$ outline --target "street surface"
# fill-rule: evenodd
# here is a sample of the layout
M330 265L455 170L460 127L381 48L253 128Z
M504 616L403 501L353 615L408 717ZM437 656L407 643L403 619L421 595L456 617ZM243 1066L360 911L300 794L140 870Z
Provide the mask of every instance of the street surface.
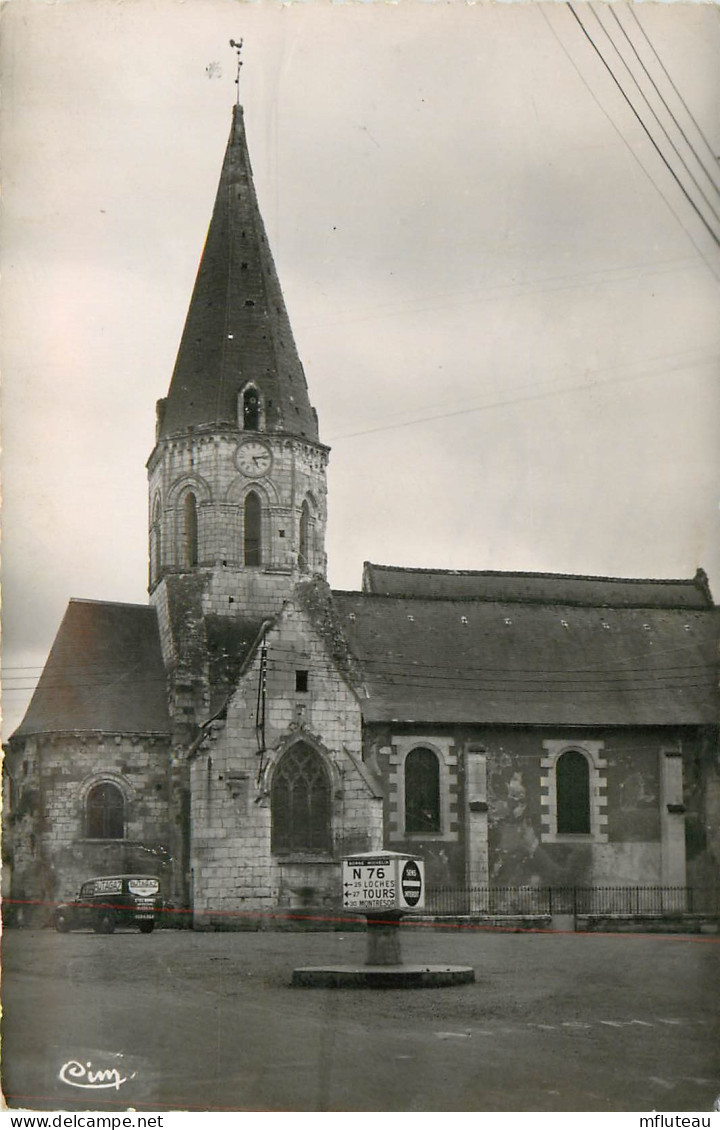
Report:
M51 930L10 929L3 935L3 1089L8 1106L39 1110L168 1109L283 1111L709 1111L720 1092L719 988L720 940L716 937L507 933L403 926L403 956L406 961L473 965L476 985L431 990L291 989L288 984L294 966L364 961L365 939L363 933L205 933L159 931L147 938L132 930L99 937L89 931L60 935Z

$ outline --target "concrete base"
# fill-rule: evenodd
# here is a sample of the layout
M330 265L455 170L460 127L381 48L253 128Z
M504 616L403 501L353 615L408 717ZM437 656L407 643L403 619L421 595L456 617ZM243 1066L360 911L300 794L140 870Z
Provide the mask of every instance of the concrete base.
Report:
M293 987L340 988L420 988L443 987L472 983L476 980L473 968L469 967L446 965L418 965L398 964L394 965L357 965L299 968L294 970L291 983Z
M576 931L575 914L554 914L551 918L551 930L555 932L571 933Z

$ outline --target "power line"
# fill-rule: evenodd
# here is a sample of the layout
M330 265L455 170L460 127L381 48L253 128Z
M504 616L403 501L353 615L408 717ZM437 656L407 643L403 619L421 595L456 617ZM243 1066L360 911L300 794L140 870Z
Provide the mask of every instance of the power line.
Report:
M594 271L549 276L540 279L535 283L510 283L453 291L439 292L368 308L349 317L317 318L301 319L299 324L306 327L319 327L341 323L345 325L361 323L381 317L396 317L406 311L413 313L433 312L443 308L449 308L464 300L468 303L491 301L495 298L522 298L526 296L612 284L625 279L633 280L638 272L654 276L674 272L679 265L695 263L694 257L681 257L648 264L636 264L625 267L604 268Z
M568 2L567 6L581 29L584 35L601 61L636 119L669 172L707 231L715 244L720 248L720 240L699 209L685 188L677 174L663 153L608 63L580 18L577 14L572 4Z
M554 28L543 6L540 4L540 10L554 37L584 86L597 106L660 196L668 209L683 230L707 268L716 280L720 282L720 277L714 265L708 258L679 214L673 206L652 174L643 163L635 150L630 144L597 97Z
M714 207L701 186L665 127L622 54L594 8L589 3L589 7L601 29L609 41L615 51L662 132L666 140L679 160L700 195L714 217L715 213ZM616 14L611 12L624 34L624 30L618 20ZM713 188L717 189L713 183Z
M393 687L413 689L441 690L445 693L449 692L506 695L515 696L521 699L554 695L585 697L590 696L611 696L620 692L632 693L636 695L660 694L665 695L669 692L699 691L715 691L715 682L701 682L682 685L668 684L663 686L601 687L590 686L579 688L575 685L557 686L519 687L514 683L496 684L485 681L466 683L448 678L427 676L423 679L411 679L397 674L384 680L378 696L382 698L382 687Z
M339 434L329 437L330 442L336 443L340 441L435 421L473 414L491 409L534 402L575 392L584 392L588 390L588 381L580 384L568 385L556 390L549 390L521 397L508 398L490 402L476 407L465 407L392 424L384 424L351 433ZM659 374L644 373L595 381L591 391L619 384L656 377ZM680 368L695 368L700 362L694 363L678 363L665 369L661 376ZM718 359L717 355L709 355L705 364L717 363ZM594 377L597 372L609 371L607 369L594 370L588 377ZM609 366L610 372L614 369L627 366Z
M591 685L581 686L573 683L545 685L539 679L536 685L519 685L511 681L505 682L459 680L450 676L424 674L421 679L400 673L383 676L379 694L384 686L404 686L409 688L438 689L455 691L465 693L507 694L521 697L553 695L563 695L583 697L589 695L601 695L612 696L620 693L635 695L660 694L700 690L709 692L715 689L713 680L689 682L682 684L669 683L658 685L633 684L629 685L619 683L606 686Z
M585 669L573 668L566 670L559 668L511 668L492 665L483 667L437 663L425 663L406 658L383 657L376 659L366 656L359 656L360 660L366 667L378 667L384 670L399 666L404 673L410 669L418 673L445 671L466 674L471 678L476 674L506 681L502 676L507 675L519 681L572 681L580 687L584 681L595 685L600 683L657 680L694 679L699 672L706 672L712 669L711 663L689 665L685 667L649 670L642 668L611 668Z
M641 57L627 31L620 20L614 6L610 6L610 12L632 50L635 56L682 137L693 154L698 164L705 174L715 191L720 195L720 187L716 182L710 170L708 169L682 127L676 116L660 90Z
M627 6L643 36L677 96L689 117L706 146L713 160L716 161L717 157L704 133L668 72L649 38L638 17L633 3L629 3ZM715 6L720 17L720 7Z
M396 598L408 602L408 608L415 601L427 602L429 606L450 603L454 606L466 607L475 604L482 606L489 604L502 605L517 605L522 609L538 607L533 603L495 598L488 600L470 596L463 598L450 597L442 598L417 596L402 594ZM53 661L65 672L83 672L91 667L94 674L106 676L113 680L124 674L128 675L140 671L140 665L136 663L131 665L126 672L119 671L117 667L100 667L87 660L75 663L60 659ZM549 610L553 609L559 614L561 610L569 609L571 613L603 612L602 606L550 604L541 602L542 609ZM696 640L685 644L659 649L653 648L652 657L677 654L695 650L703 645ZM633 606L607 608L611 614L624 616L633 613L655 612L658 608L652 607L645 609ZM662 608L663 613L672 612L678 617L692 617L698 613L704 616L709 609ZM41 674L48 668L48 663L30 666L4 666L4 671L15 670L19 671L36 670ZM272 653L283 658L293 654L292 649L283 647L278 644L270 644ZM358 591L352 594L363 600L385 600L384 596ZM641 661L647 653L636 653L617 658L617 663L625 663L636 659ZM580 671L599 671L616 669L612 666L596 665L574 669ZM156 676L148 676L143 681L148 682L166 683L167 677L164 673ZM694 666L704 666L682 663L677 666L677 670L686 670ZM229 657L238 660L246 654L246 649ZM67 649L70 656L80 653L80 648ZM532 670L534 669L513 667L505 670ZM34 676L8 676L14 679L30 678ZM404 652L396 652L396 658L404 658ZM671 665L665 665L662 670L672 670Z
M648 670L643 668L615 669L611 667L579 669L513 668L494 666L479 667L465 664L458 666L435 663L426 663L403 657L382 656L375 658L357 653L354 657L365 666L378 668L392 678L397 674L403 677L434 672L458 672L472 682L476 674L492 679L504 674L516 681L535 682L570 681L579 688L585 681L593 685L618 682L624 685L632 681L691 680L695 678L695 673L712 668L712 663L690 665L686 668L664 668ZM12 691L21 692L37 689L55 696L73 691L92 689L108 689L114 682L90 679L86 681L44 683L35 688L19 687L7 688ZM139 678L130 681L124 680L124 687L146 686L159 680ZM270 667L269 677L273 678L276 672ZM393 672L392 667L404 668L398 672ZM508 681L500 677L500 682Z

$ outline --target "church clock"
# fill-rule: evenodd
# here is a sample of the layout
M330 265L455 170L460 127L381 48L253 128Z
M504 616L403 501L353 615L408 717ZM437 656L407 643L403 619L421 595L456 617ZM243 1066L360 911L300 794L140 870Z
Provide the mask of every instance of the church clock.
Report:
M263 443L259 441L249 441L239 447L236 456L236 465L243 474L251 478L257 478L265 475L270 471L272 464L272 454L269 448Z

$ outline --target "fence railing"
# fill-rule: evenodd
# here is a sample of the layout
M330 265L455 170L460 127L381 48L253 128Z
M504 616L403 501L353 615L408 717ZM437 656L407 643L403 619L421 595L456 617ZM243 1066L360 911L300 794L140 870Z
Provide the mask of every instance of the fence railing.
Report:
M685 914L720 915L720 888L704 887L625 886L609 887L549 886L529 886L507 887L490 886L466 888L446 887L427 887L425 902L426 913L443 915L536 916L568 914L584 915L649 916L680 915Z

